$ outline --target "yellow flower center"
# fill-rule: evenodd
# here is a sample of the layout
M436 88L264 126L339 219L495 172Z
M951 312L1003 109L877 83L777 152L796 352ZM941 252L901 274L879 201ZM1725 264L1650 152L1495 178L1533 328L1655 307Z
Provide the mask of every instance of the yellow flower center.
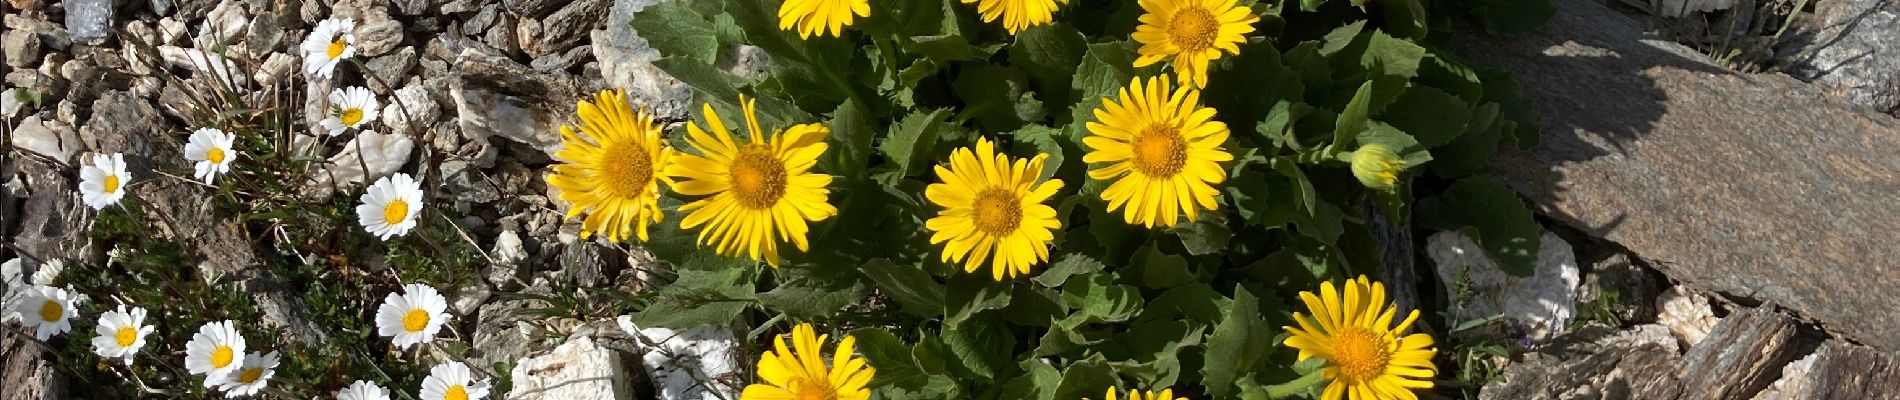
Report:
M1019 226L1022 220L1022 213L1020 199L1010 190L1000 187L993 187L979 192L972 206L972 220L977 229L993 236L1005 236L1015 231Z
M468 400L469 397L464 386L462 385L453 385L444 391L444 400Z
M1187 142L1173 126L1156 125L1137 135L1132 142L1134 167L1138 171L1152 178L1169 178L1181 172L1187 160Z
M420 332L425 328L430 319L430 317L426 311L421 309L412 309L405 314L402 321L404 329L410 332Z
M1339 374L1357 382L1366 382L1383 375L1391 358L1391 354L1381 337L1360 328L1350 328L1332 337L1333 356L1331 360Z
M213 368L223 368L231 364L234 358L234 353L232 348L226 345L220 345L213 350L210 356L210 362Z
M342 123L347 126L355 126L364 118L364 111L359 108L348 108L342 110L337 114Z
M221 149L213 147L207 150L206 159L214 164L222 164L225 158L225 152Z
M406 201L399 199L395 199L387 203L383 212L383 217L386 224L395 225L403 222L408 217L409 206Z
M791 384L791 390L794 394L793 400L835 400L839 397L835 389L825 382L814 382L803 380L794 380Z
M115 193L120 187L120 179L115 175L107 175L104 179L103 188L105 193Z
M51 322L58 321L63 317L64 311L64 307L56 301L50 299L43 302L40 308L39 313L43 321Z
M1177 11L1169 22L1168 31L1171 41L1184 52L1199 52L1210 48L1218 36L1220 23L1210 11L1200 7L1190 6Z
M346 49L348 44L342 35L338 35L328 46L327 51L328 58L333 59L339 58Z
M262 368L250 368L241 370L238 377L238 381L246 384L255 382L262 376L263 370Z
M654 169L650 154L639 146L629 141L605 149L601 169L606 185L606 189L617 197L625 199L635 198L645 194L651 185Z
M748 208L757 209L765 209L774 206L786 192L787 176L784 164L776 158L767 146L754 144L741 151L731 169L732 190L740 204Z
M129 326L119 328L115 334L115 341L119 347L129 347L136 341L138 332L136 328Z

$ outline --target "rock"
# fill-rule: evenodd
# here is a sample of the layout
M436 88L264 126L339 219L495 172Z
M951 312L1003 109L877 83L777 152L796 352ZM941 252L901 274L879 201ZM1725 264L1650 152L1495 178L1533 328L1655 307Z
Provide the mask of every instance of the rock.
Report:
M345 143L342 150L330 158L323 168L327 172L316 174L312 187L326 190L336 185L342 185L371 182L394 173L407 163L415 143L408 136L396 134L384 134L373 131L362 131L351 142Z
M242 1L220 1L207 15L199 27L197 38L194 42L198 48L218 48L232 44L246 38L245 34L250 26L251 16L249 11Z
M481 35L482 43L492 47L502 54L515 55L520 53L518 38L518 24L520 20L512 15L503 14L496 19L494 25L488 29Z
M72 129L57 121L41 121L39 116L35 115L24 118L12 133L11 143L14 148L45 156L62 163L69 163L73 155L80 151L82 144L78 136Z
M239 90L248 87L248 78L237 65L222 55L197 49L189 49L166 45L157 47L161 57L168 67L187 69L194 72L193 78L203 79L205 84L217 87L234 87ZM207 73L199 76L198 73Z
M1678 361L1671 373L1661 375L1636 398L1657 399L1747 399L1772 383L1784 365L1796 358L1798 351L1795 322L1786 315L1767 307L1741 310L1724 319L1707 339L1693 347Z
M1788 72L1798 78L1826 86L1831 94L1841 95L1852 102L1891 112L1900 111L1900 34L1900 4L1889 0L1830 0L1816 3L1813 18L1798 18L1781 45L1782 60L1789 64Z
M360 57L373 57L382 55L394 50L403 41L404 35L403 26L401 22L390 19L385 16L377 16L364 22L355 29L355 34Z
M1790 393L1800 394L1795 398L1810 399L1889 399L1900 398L1900 354L1885 352L1836 340L1830 340L1820 346L1814 357L1813 365L1803 378L1804 382L1796 386Z
M157 24L157 32L160 38L160 44L177 45L181 45L185 44L185 37L190 33L190 29L184 22L168 17L159 20Z
M25 102L19 99L25 93L11 87L0 92L0 119L11 120L13 116L21 110Z
M487 365L497 362L512 362L526 356L531 347L539 343L535 338L535 328L515 314L525 308L549 307L548 303L537 300L504 300L483 304L480 308L475 332L473 336L473 346L480 352L470 364Z
M12 29L29 32L38 36L43 48L61 51L67 50L72 45L72 37L68 31L60 25L51 22L10 13L4 16L5 27Z
M556 73L564 71L587 60L592 55L591 46L582 46L574 47L563 53L548 54L535 59L529 65L536 70L545 72Z
M500 18L499 10L500 6L490 2L464 21L462 26L465 32L480 32L486 30Z
M1727 10L1735 6L1735 0L1661 0L1652 5L1644 3L1653 7L1657 15L1670 18L1677 18L1699 13Z
M410 72L417 64L417 56L414 47L404 47L397 51L383 56L372 58L365 64L366 69L365 74L373 79L366 79L368 88L375 92L382 93L387 93L404 84Z
M505 290L519 290L523 285L526 275L522 273L526 266L529 255L518 234L513 229L503 229L497 237L491 250L491 255L496 262L487 268L485 275L487 281L496 287Z
M422 85L410 85L396 91L391 102L385 105L380 115L381 121L388 127L391 134L405 135L422 133L441 116L441 107L429 90Z
M652 62L660 58L660 54L633 30L630 23L633 14L652 4L656 4L659 0L615 0L607 19L606 29L592 31L591 45L595 58L601 66L601 75L611 87L625 89L636 101L636 106L643 105L652 110L660 121L678 121L687 119L692 106L692 91L688 86L655 67Z
M574 47L595 27L600 26L611 4L608 0L579 0L568 3L536 24L521 24L520 27L536 27L531 34L516 33L522 42L522 50L532 57L563 53Z
M45 0L7 0L7 3L15 10L36 10L45 4Z
M282 83L294 73L301 73L301 60L293 56L281 53L271 53L252 78L266 87L276 83Z
M295 47L295 44L285 44L286 32L276 15L267 14L255 16L249 23L249 28L245 34L244 43L251 59L263 58L283 54L276 52L286 46Z
M620 316L615 320L619 327L636 338L645 351L641 361L646 373L652 379L658 400L699 400L738 399L744 383L749 381L747 370L740 362L740 344L729 329L709 326L680 331L663 328L640 328L632 323L630 316Z
M4 60L5 64L17 68L28 68L38 63L42 43L38 36L28 31L16 30L11 30L0 35L0 48L5 50Z
M1891 149L1900 148L1900 121L1871 111L1841 106L1811 85L1777 74L1742 75L1718 66L1693 49L1651 38L1645 25L1591 1L1559 1L1555 15L1540 31L1523 36L1458 42L1457 52L1476 65L1511 72L1542 119L1542 142L1533 150L1502 149L1490 170L1526 197L1540 214L1599 239L1618 244L1673 279L1735 297L1777 304L1840 335L1880 349L1900 349L1900 302L1887 288L1900 287L1900 246L1893 246L1893 232L1900 232L1900 164Z
M516 14L525 16L531 18L538 18L547 15L563 2L559 0L502 0L501 3Z
M108 35L114 14L113 0L64 0L65 16L65 25L72 39L89 43L96 43Z
M502 57L467 48L458 59L450 93L455 102L463 134L472 139L484 139L492 135L532 146L550 156L560 148L559 128L580 96L576 83L569 76L538 72Z
M500 199L500 194L494 185L484 178L482 172L470 167L466 161L458 160L449 160L442 163L441 168L443 177L442 192L455 201L464 203L481 204L491 203Z
M1476 320L1500 314L1522 325L1531 340L1542 340L1563 332L1574 316L1580 272L1569 244L1555 234L1543 232L1534 276L1516 277L1507 274L1485 255L1481 247L1464 234L1456 232L1440 232L1428 238L1427 249L1440 281L1449 285L1453 282L1467 283L1474 294L1462 307L1454 306L1450 313L1455 320Z
M632 379L637 370L632 356L619 351L597 346L592 338L582 336L557 346L549 354L523 359L517 362L510 371L512 386L506 398L523 400L597 398L634 399Z
M487 285L479 281L467 281L458 286L453 292L449 309L451 315L472 316L478 315L479 307L492 297L492 292Z
M1684 292L1682 288L1676 287L1662 294L1657 300L1659 312L1656 323L1670 328L1673 334L1686 346L1693 346L1701 342L1714 328L1721 321L1714 314L1707 298L1699 294Z
M1504 369L1499 379L1485 384L1477 398L1487 400L1548 399L1629 399L1654 376L1668 371L1678 357L1679 350L1665 327L1653 325L1643 325L1621 332L1599 325L1592 325L1573 333L1560 336Z
M1657 301L1664 288L1663 277L1644 266L1633 262L1626 253L1617 252L1593 263L1586 269L1579 299L1580 304L1604 304L1618 321L1626 324L1655 322L1657 314Z
M1789 363L1782 368L1779 379L1755 396L1754 400L1790 400L1803 398L1812 388L1807 387L1806 383L1811 379L1810 373L1821 354L1816 352Z
M18 220L7 221L16 224L18 230L8 239L28 253L44 258L55 258L84 263L93 260L96 253L91 237L85 234L93 223L95 214L81 202L78 194L74 189L77 184L77 173L67 173L57 166L28 158L14 158L14 165L18 168L24 192L23 200Z
M392 0L391 2L400 13L404 15L421 15L429 13L431 7L433 2L430 0Z
M48 400L65 399L71 396L66 388L68 384L65 378L59 371L56 359L58 355L46 350L47 346L33 342L30 335L9 334L0 336L0 358L5 363L0 365L0 386L6 387L6 398L26 400Z

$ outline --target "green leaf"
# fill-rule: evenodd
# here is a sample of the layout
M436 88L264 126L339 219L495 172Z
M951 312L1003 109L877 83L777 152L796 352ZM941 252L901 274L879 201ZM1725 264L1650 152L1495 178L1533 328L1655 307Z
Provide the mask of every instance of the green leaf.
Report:
M1186 319L1210 324L1218 322L1226 314L1223 310L1230 306L1231 301L1213 290L1211 286L1198 282L1172 288L1148 302L1134 324L1139 325L1147 322Z
M1008 286L991 281L987 277L977 278L961 275L953 280L947 291L944 311L946 328L959 328L964 322L985 311L1005 308L1009 303L1012 295Z
M1541 127L1541 118L1521 92L1519 83L1506 72L1480 69L1478 73L1484 84L1485 97L1497 102L1504 117L1515 123L1515 129L1506 130L1502 132L1513 139L1519 149L1526 150L1533 148L1540 141Z
M1455 179L1474 174L1488 164L1500 146L1499 142L1504 132L1515 128L1515 122L1501 119L1501 112L1497 103L1486 103L1485 105L1475 108L1467 132L1450 142L1439 146L1433 149L1436 160L1429 165L1432 171L1440 177Z
M887 159L897 172L895 176L904 177L927 170L923 165L930 161L945 117L949 113L944 108L912 113L891 128L890 133L878 146L879 150Z
M876 387L891 385L910 387L922 386L925 382L925 372L915 364L910 347L887 331L876 328L862 328L851 331L851 336L857 339L858 350L864 357L869 365L877 370L869 386Z
M985 131L998 132L1014 131L1024 125L1025 121L1041 120L1046 114L1042 104L1028 84L1027 78L1021 70L984 63L961 63L964 67L952 84L952 90L965 104L957 116L957 120L976 120Z
M1425 148L1431 148L1449 142L1465 132L1471 111L1465 102L1447 93L1430 87L1416 86L1407 90L1396 100L1395 105L1386 109L1379 119L1411 135Z
M708 98L715 99L733 104L737 103L738 92L731 75L715 67L707 62L696 59L684 57L667 57L654 61L654 65L669 75L696 90Z
M1121 384L1112 367L1102 360L1099 355L1086 360L1073 363L1063 370L1060 383L1050 398L1055 399L1066 399L1097 398L1105 393L1107 388Z
M1087 49L1087 39L1073 27L1065 23L1058 22L1032 27L1018 33L1008 50L1010 64L1023 69L1027 74L1040 98L1044 103L1060 105L1062 107L1051 107L1054 112L1064 110L1069 103L1069 94L1076 71Z
M872 144L878 132L870 126L872 116L856 102L843 102L832 114L831 120L824 125L831 130L826 140L831 144L820 170L843 176L847 180L858 180L864 178L873 151Z
M1046 287L1061 287L1072 276L1096 272L1104 269L1104 265L1099 261L1087 255L1076 253L1067 253L1062 255L1038 276L1032 279L1036 282Z
M634 14L631 23L634 29L651 47L667 57L685 57L709 64L715 62L720 47L712 21L689 7L685 1L668 1L651 5Z
M1009 134L1020 144L1026 144L1034 147L1035 152L1050 155L1044 162L1044 168L1040 172L1039 179L1052 179L1065 164L1066 152L1059 138L1064 131L1037 124L1031 124ZM1033 158L1035 154L1017 152L1018 157ZM1065 188L1076 183L1064 181Z
M1327 0L1300 0L1300 6L1301 10L1309 12L1317 11Z
M1258 310L1259 300L1243 286L1236 285L1233 304L1224 318L1208 338L1204 363L1201 371L1203 384L1211 397L1226 397L1237 393L1235 383L1247 374L1252 373L1272 348L1270 341L1275 332L1266 325Z
M1555 15L1556 9L1552 0L1470 0L1471 13L1485 26L1486 31L1494 35L1508 36L1526 34L1534 31Z
M1516 196L1516 192L1496 179L1483 176L1473 176L1454 183L1441 194L1420 202L1416 215L1420 224L1433 229L1459 231L1474 239L1505 272L1518 276L1529 276L1534 272L1540 241L1540 229L1532 214Z
M1076 311L1057 324L1067 327L1073 328L1085 323L1112 322L1126 321L1141 309L1142 299L1137 289L1133 287L1113 283L1113 278L1110 274L1095 273L1071 279L1063 288L1062 298L1065 305Z
M1188 268L1186 257L1162 253L1156 246L1148 246L1137 250L1130 264L1138 269L1141 286L1148 288L1168 288L1193 282L1198 279Z
M1337 117L1332 148L1335 153L1345 150L1354 143L1356 136L1365 130L1367 125L1370 104L1374 95L1374 82L1368 81L1360 86L1348 104Z
M1005 324L991 322L966 324L959 328L943 330L943 342L953 355L972 373L987 380L996 378L1001 374L1005 376L1014 375L1010 369L1014 366L1012 357L1016 343L1015 337L1006 328Z
M1175 234L1181 241L1188 254L1197 256L1215 254L1226 250L1234 232L1227 227L1225 213L1203 213L1198 221L1181 224L1169 229L1169 232Z
M805 279L794 279L770 291L758 295L761 302L769 308L781 311L790 316L800 319L816 319L830 316L862 299L865 288L855 280L839 279L827 281L814 278L808 275Z
M1409 134L1381 121L1373 121L1367 124L1367 129L1360 135L1358 140L1363 144L1379 144L1394 150L1406 164L1407 168L1422 166L1433 159L1432 155L1416 140Z
M940 315L944 309L945 295L945 286L936 281L926 272L912 264L902 265L895 264L887 259L879 258L865 263L860 268L864 275L874 281L876 290L897 300L906 310L919 315L930 316Z
M947 63L957 61L975 60L979 57L978 50L968 42L965 37L953 35L941 35L937 36L917 36L910 38L915 50L929 59L941 63Z
M722 326L729 323L752 304L755 297L752 283L745 268L730 268L721 270L680 269L677 280L659 289L659 298L635 315L634 319L637 324L650 327L664 327L674 329L688 329L700 326L713 325Z

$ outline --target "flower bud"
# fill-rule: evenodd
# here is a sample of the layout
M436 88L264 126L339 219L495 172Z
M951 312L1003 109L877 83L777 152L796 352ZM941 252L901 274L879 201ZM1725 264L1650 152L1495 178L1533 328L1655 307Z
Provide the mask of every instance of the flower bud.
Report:
M1364 186L1377 190L1386 191L1395 189L1399 174L1408 166L1390 147L1378 144L1367 144L1354 151L1351 157L1351 168L1354 175Z

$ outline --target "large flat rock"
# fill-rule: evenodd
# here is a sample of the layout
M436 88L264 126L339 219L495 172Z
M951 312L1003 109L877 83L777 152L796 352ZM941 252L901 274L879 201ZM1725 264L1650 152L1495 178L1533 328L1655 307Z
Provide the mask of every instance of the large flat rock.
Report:
M1781 74L1740 74L1718 67L1693 50L1643 34L1642 24L1592 1L1559 1L1556 17L1538 33L1516 38L1463 38L1460 53L1479 65L1507 70L1517 76L1543 119L1543 144L1528 153L1504 151L1491 169L1532 201L1540 213L1624 246L1675 278L1735 296L1775 303L1856 341L1891 351L1900 347L1900 301L1891 291L1900 287L1900 123L1885 115L1840 105L1809 85Z

